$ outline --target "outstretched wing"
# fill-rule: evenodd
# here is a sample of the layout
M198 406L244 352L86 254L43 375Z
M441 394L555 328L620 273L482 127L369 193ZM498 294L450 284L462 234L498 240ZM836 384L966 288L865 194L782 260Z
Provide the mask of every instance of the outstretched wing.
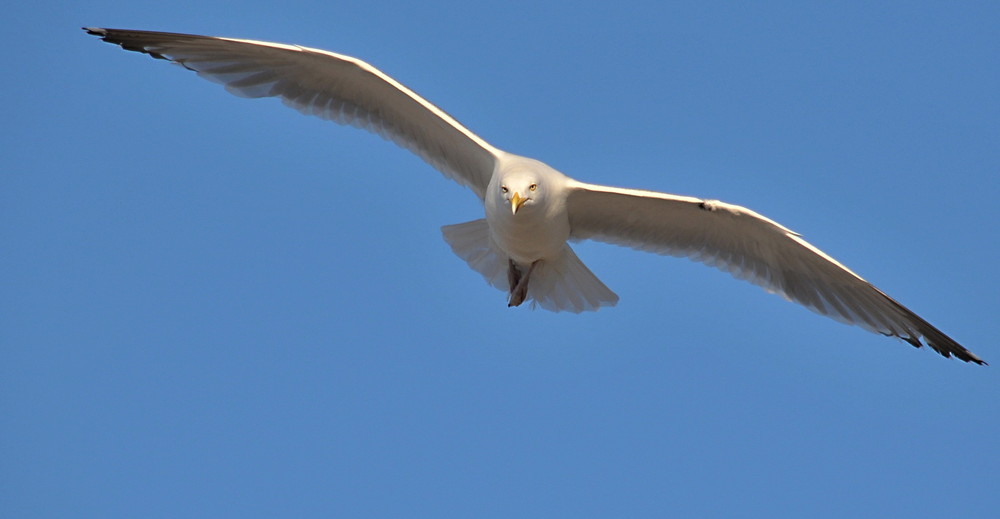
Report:
M885 335L898 337L917 347L922 345L921 340L946 357L953 355L962 360L982 364L982 360L923 319L787 228L746 208L719 202L646 191L613 188L576 182L572 185L567 201L572 237L597 240L661 254L686 257L729 272L736 278L744 279L805 306L817 313Z
M96 28L84 28L87 32L127 50L142 52L157 58L170 60L196 72L201 76L224 85L230 92L243 97L279 97L286 104L304 113L372 131L410 150L454 180L470 188L482 199L498 156L501 152L471 132L442 110L375 68L358 59L325 51L298 46L256 41L170 33Z

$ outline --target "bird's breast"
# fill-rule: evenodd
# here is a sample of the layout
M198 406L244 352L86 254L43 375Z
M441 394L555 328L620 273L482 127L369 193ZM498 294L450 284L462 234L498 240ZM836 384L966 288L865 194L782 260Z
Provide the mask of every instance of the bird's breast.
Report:
M514 215L507 207L487 208L487 219L495 244L515 262L526 265L545 258L554 257L560 253L569 237L570 229L568 219L565 214L546 212L541 207L526 207Z

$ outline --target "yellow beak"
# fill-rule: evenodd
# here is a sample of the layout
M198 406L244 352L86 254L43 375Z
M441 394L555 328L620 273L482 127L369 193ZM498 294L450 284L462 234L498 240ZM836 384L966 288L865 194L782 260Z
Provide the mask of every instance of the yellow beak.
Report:
M519 193L515 192L511 198L510 202L511 204L512 214L516 214L517 212L526 201L528 199L520 197Z

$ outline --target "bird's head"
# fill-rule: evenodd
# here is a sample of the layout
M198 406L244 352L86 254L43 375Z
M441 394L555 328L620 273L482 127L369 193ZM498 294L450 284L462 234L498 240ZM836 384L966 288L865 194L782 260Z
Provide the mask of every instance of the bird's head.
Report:
M523 207L528 207L540 203L544 194L543 187L535 175L524 173L516 173L505 176L499 186L499 195L506 205L510 207L512 214L516 215Z

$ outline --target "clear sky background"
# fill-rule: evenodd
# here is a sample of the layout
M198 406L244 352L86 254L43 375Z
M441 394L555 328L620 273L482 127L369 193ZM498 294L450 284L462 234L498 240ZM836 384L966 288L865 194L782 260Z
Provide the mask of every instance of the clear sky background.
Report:
M0 516L13 518L130 517L1000 517L1000 346L997 341L1000 169L1000 7L996 2L554 3L266 1L98 1L14 3L5 8L0 245ZM575 247L582 258L622 299L617 307L580 315L506 308L505 298L450 252L438 227L482 217L478 199L405 151L365 132L302 116L274 100L242 100L178 67L105 44L79 30L84 25L176 31L297 43L361 57L415 90L500 148L537 158L580 180L714 198L747 206L792 228L995 365L977 367L834 322L700 264L587 242Z

